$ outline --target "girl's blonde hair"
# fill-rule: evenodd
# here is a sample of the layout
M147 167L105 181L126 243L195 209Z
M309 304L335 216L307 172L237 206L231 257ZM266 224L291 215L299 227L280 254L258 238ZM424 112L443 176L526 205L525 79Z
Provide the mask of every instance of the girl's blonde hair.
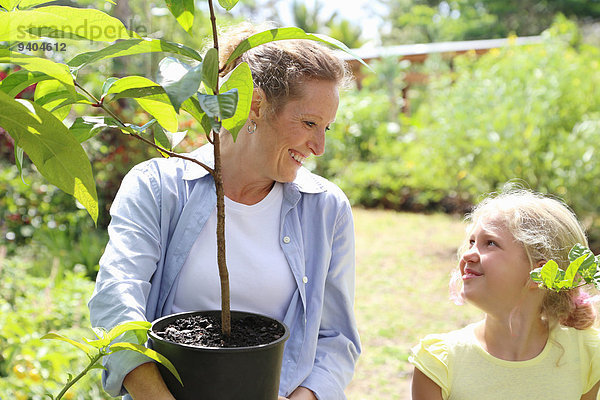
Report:
M310 80L320 80L334 82L340 87L346 87L352 79L347 63L340 58L330 49L312 40L281 40L260 45L247 51L224 69L221 74L225 75L242 62L246 62L249 66L253 76L254 86L262 89L270 106L270 111L276 113L291 99L296 99L302 96L303 83ZM221 68L238 45L252 35L272 27L265 25L258 27L246 22L235 26L223 34L220 46L220 62Z
M541 261L555 260L563 271L569 264L568 254L571 248L577 243L587 246L588 242L582 226L573 212L564 202L526 189L508 187L499 194L485 198L466 218L470 223L468 231L481 219L491 215L502 223L524 248L532 269ZM590 300L590 296L580 287L565 291L558 292L547 290L543 300L541 312L543 318L550 324L558 323L580 329L585 329L593 325L596 319L596 311ZM460 259L468 247L470 238L466 238L458 253Z

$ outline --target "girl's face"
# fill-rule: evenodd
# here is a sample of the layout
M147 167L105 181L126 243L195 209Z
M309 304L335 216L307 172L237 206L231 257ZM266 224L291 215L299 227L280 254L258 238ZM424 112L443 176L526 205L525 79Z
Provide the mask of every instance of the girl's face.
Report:
M463 282L463 294L464 298L486 312L501 311L511 311L519 302L528 286L531 267L524 248L512 235L496 215L481 217L472 228L469 234L469 248L462 256L459 263L459 267Z

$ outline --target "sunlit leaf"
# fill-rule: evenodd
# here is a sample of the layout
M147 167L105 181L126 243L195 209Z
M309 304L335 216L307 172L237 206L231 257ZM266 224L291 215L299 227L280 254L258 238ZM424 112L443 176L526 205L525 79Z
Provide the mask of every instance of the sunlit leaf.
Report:
M53 79L52 77L41 72L32 72L25 70L20 70L10 74L2 80L0 80L0 90L12 97L16 96L28 87L36 83L44 80Z
M0 6L10 11L11 10L19 4L20 0L0 0Z
M123 40L97 51L88 52L77 55L67 63L71 67L79 69L87 65L98 61L116 57L126 56L146 53L159 52L168 52L178 54L200 61L203 59L197 51L184 45L160 39L155 39L143 38L141 39L133 39Z
M219 0L219 4L228 11L229 11L237 4L239 0Z
M223 84L220 89L223 91L227 91L236 88L238 91L238 99L235 114L230 118L222 121L223 127L229 131L235 140L239 131L243 127L247 120L249 115L252 101L253 89L254 89L251 71L247 63L240 63L232 72L228 79Z
M0 124L27 154L29 158L36 166L38 170L48 181L67 193L73 195L88 211L95 222L98 217L98 202L94 178L89 160L84 150L74 137L69 133L67 127L53 115L42 107L26 100L14 99L0 91Z
M554 288L554 282L559 270L558 265L554 260L549 260L542 268L540 275L543 283L546 287L550 289Z
M98 10L90 8L78 8L63 6L46 6L33 9L19 10L8 13L0 13L0 41L27 41L36 40L42 37L46 37L58 39L68 39L112 42L118 39L128 39L132 36L120 20Z
M119 342L114 344L110 347L112 351L131 350L147 356L148 357L160 363L166 367L177 379L183 386L183 383L178 373L172 363L165 357L153 350L147 348L141 345L137 345L132 343Z
M277 28L257 33L251 36L247 39L241 42L232 53L225 64L227 65L249 50L262 44L280 40L301 39L311 40L325 43L344 51L352 56L369 69L372 70L367 64L343 43L326 35L307 33L300 28L294 27L287 27L285 28Z
M195 8L194 4L194 0L165 0L166 5L178 22L188 33L192 34L192 29L194 18Z
M135 99L142 108L156 119L161 126L170 131L175 132L178 126L177 114L164 90L161 86L146 78L138 76L129 76L120 79L112 84L106 95L115 95L110 99L114 100L124 97L131 97Z
M141 330L147 332L150 328L152 324L146 321L130 321L128 322L122 323L112 328L108 333L106 337L109 339L109 342L114 340L124 333L130 331Z
M159 64L159 77L158 82L165 90L176 112L178 111L182 103L189 98L195 95L199 89L202 78L202 64L192 67L172 57L165 57Z
M56 63L48 59L31 56L11 51L7 49L0 48L0 63L15 64L31 72L41 72L65 84L65 85L69 91L75 92L74 82L71 74L67 66L63 64Z
M565 272L565 276L564 278L568 287L571 287L578 272L580 267L588 256L588 255L584 254L570 263ZM593 260L593 255L592 258Z
M187 112L199 122L201 122L203 118L206 114L202 109L197 98L195 97L190 97L181 105L181 109Z
M95 350L94 349L79 342L73 340L60 334L51 332L51 333L46 334L41 338L44 339L51 339L63 341L68 343L78 348L83 351L87 354L90 355L94 354Z
M49 3L54 0L21 0L18 5L19 9L24 9L43 4Z
M35 90L34 95L35 102L54 114L60 121L64 120L71 110L71 105L78 101L77 96L72 93L68 92L63 84L56 80L46 80L38 83ZM55 109L58 105L59 107Z

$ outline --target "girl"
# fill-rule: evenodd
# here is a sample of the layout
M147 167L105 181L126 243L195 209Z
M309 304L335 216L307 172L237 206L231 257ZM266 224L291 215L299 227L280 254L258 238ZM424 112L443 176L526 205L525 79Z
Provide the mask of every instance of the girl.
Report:
M497 399L502 400L527 399L596 400L600 377L600 332L590 327L595 323L596 313L587 294L580 288L558 292L542 289L529 278L529 272L553 258L563 270L569 263L568 252L575 243L587 244L587 239L575 215L562 202L525 190L512 190L483 200L468 217L470 221L465 243L459 252L459 263L456 273L462 281L459 297L473 304L486 314L483 320L453 332L426 336L412 349L409 361L415 366L412 383L413 400L455 399L466 400Z

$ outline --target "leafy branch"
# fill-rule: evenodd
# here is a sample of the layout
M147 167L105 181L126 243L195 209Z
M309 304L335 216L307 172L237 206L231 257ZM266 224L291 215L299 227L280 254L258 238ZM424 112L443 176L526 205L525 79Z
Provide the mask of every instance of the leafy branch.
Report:
M99 328L92 329L97 339L92 340L84 339L84 343L73 340L60 334L51 332L43 336L42 339L52 339L64 341L76 347L86 353L91 362L74 378L70 373L68 379L61 391L55 396L48 394L47 396L54 400L61 400L72 386L90 371L94 369L105 369L101 364L102 357L124 350L130 350L144 355L164 365L176 378L183 385L180 377L175 368L169 360L155 351L144 346L144 344L147 340L147 333L151 326L151 323L144 321L129 321L116 326L109 331ZM120 342L113 343L117 338L127 332L132 332L137 339L138 343Z
M600 289L600 271L597 269L600 264L600 256L594 256L593 252L587 247L577 243L570 251L568 256L570 263L565 270L560 269L556 261L550 260L542 266L531 271L530 275L531 279L542 287L559 292L560 291L569 290L587 284L592 284L598 289Z

